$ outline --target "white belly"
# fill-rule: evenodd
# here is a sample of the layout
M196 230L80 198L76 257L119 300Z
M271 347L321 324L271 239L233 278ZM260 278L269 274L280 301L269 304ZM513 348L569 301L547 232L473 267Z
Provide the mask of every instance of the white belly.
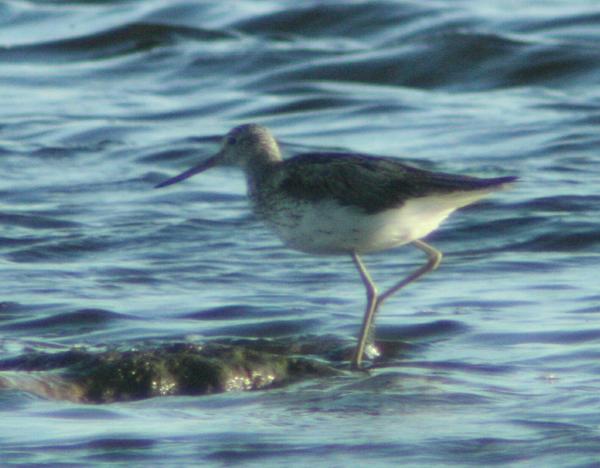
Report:
M269 214L266 221L269 225L290 248L314 254L343 254L351 252L364 253L388 249L405 244L424 237L437 228L455 209L473 202L492 191L487 191L467 192L418 198L410 200L400 207L386 210L378 213L368 214L354 207L340 205L330 200L314 203L296 204Z

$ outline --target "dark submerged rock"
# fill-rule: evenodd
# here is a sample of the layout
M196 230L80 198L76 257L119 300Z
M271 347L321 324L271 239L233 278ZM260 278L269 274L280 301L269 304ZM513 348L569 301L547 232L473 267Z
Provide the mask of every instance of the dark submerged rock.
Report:
M278 387L304 379L336 375L341 372L318 361L260 349L260 343L255 344L256 348L231 344L215 344L200 345L185 343L177 343L140 350L110 351L99 353L76 350L57 353L36 353L0 361L0 371L11 371L4 376L0 372L0 387L21 389L48 398L59 398L88 403L105 403L136 400L169 395L203 395L222 392L258 390ZM19 373L15 379L15 371L28 371L27 376Z

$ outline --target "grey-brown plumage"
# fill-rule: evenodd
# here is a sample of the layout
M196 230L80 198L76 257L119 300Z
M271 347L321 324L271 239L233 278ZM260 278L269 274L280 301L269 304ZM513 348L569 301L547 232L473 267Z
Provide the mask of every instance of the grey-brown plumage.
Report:
M285 244L294 249L317 254L343 254L350 255L367 290L367 305L357 346L352 361L353 368L360 367L378 306L391 295L439 265L442 254L421 239L434 230L450 213L514 182L517 177L480 178L427 171L404 164L395 159L350 153L306 153L283 161L278 144L267 129L255 124L248 124L234 128L224 137L221 150L206 161L158 185L162 187L178 182L218 164L237 164L243 169L246 176L249 197L254 211L272 228ZM428 254L428 263L380 295L358 254L387 249L409 243Z
M369 214L402 206L407 199L429 196L437 194L441 195L453 192L487 189L514 181L515 177L506 177L486 179L426 171L401 163L396 159L377 157L355 153L305 153L285 161L285 173L279 182L278 190L286 196L305 199L315 202L330 198L346 206L357 206Z

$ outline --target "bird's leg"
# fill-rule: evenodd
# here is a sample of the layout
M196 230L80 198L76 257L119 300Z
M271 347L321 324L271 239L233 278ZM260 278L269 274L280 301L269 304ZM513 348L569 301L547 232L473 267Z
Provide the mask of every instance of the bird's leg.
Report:
M362 325L357 346L351 364L352 369L356 370L360 368L364 351L372 329L372 322L376 312L379 302L378 303L377 289L360 257L354 251L351 255L354 263L360 275L362 281L365 286L367 295L367 303Z
M433 247L421 240L416 240L412 242L412 244L427 254L428 258L427 263L418 269L398 283L382 293L378 300L378 304L380 304L389 297L412 282L415 281L427 273L437 268L441 262L442 258L442 253Z
M416 240L411 243L427 254L428 258L427 263L399 282L378 296L375 286L369 274L364 265L356 253L352 253L352 258L360 274L362 280L367 290L367 307L363 321L356 350L352 360L352 368L356 369L360 368L366 344L369 338L373 333L373 320L377 310L383 301L401 289L422 276L438 267L442 259L442 253L433 247L421 240Z

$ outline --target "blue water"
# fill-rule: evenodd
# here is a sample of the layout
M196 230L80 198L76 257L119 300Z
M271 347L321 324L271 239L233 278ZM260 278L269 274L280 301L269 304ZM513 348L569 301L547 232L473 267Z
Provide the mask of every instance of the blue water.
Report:
M170 465L242 463L249 466L468 465L589 466L600 460L600 295L598 284L600 253L600 9L594 0L514 1L266 1L214 2L7 0L0 4L0 357L82 348L95 350L180 341L201 342L224 337L298 339L309 334L321 339L355 340L363 311L364 293L349 258L313 257L285 249L248 210L243 177L233 169L216 169L169 189L153 190L151 186L215 152L221 135L235 125L252 121L270 127L288 155L304 150L351 150L399 157L430 169L483 176L519 175L516 187L454 214L428 241L446 254L441 268L388 301L378 317L378 336L407 350L371 373L309 380L278 389L192 397L169 397L96 406L39 395L26 389L49 378L44 373L5 372L16 388L0 391L0 463ZM365 258L377 282L385 288L423 260L417 250L406 247ZM235 311L217 319L219 311Z

